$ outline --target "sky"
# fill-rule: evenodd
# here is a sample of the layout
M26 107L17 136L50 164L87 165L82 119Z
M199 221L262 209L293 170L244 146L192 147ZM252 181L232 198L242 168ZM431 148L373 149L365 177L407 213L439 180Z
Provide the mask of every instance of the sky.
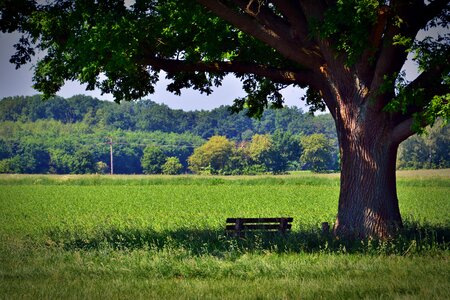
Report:
M236 98L245 96L242 86L240 81L230 74L225 78L221 87L215 89L214 93L208 96L192 89L184 89L179 97L165 90L168 82L164 79L165 75L161 74L161 80L157 84L155 93L147 96L143 99L149 99L158 103L163 103L174 109L193 110L209 110L224 105L231 105ZM33 75L32 68L32 63L23 66L17 70L13 64L9 63L9 59L14 52L14 45L19 38L19 34L10 34L0 33L0 99L5 97L14 96L28 96L40 93L32 88L32 79ZM63 86L57 95L67 98L79 94L85 94L103 100L113 101L112 94L107 94L101 95L101 90L86 91L86 86L75 82L69 81ZM304 93L301 89L289 87L283 92L287 106L296 106L308 110L300 99Z

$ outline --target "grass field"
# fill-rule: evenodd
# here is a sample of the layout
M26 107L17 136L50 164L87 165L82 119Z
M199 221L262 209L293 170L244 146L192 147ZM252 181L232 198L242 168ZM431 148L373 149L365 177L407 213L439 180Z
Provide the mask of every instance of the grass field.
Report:
M349 242L336 240L320 233L320 222L333 222L336 214L339 180L338 174L316 175L305 173L283 176L217 177L182 176L60 176L0 175L0 299L35 298L102 298L125 299L144 298L173 299L236 298L247 299L386 298L449 299L450 292L450 170L434 171L408 171L399 173L398 191L405 227L396 240L388 242L371 241ZM258 234L239 239L226 235L224 231L225 218L238 217L294 216L293 231L285 237L275 234Z

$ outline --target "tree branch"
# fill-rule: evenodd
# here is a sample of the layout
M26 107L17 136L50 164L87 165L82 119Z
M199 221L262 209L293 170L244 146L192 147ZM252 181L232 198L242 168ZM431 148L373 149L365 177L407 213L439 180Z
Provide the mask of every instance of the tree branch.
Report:
M159 58L157 57L148 57L143 60L146 65L151 65L153 68L163 70L169 73L180 72L204 72L219 73L252 74L268 78L274 82L286 84L297 84L302 86L311 85L316 85L318 81L313 73L313 72L305 70L284 70L264 65L253 64L242 62L229 61L223 62L189 62L181 60Z
M371 85L371 90L378 90L383 83L385 74L389 76L399 72L407 58L408 52L407 50L410 45L407 43L396 43L396 38L399 37L406 39L410 39L411 43L415 38L420 29L424 28L428 21L436 17L447 5L448 1L436 0L425 7L423 1L413 0L415 1L397 0L391 2L389 17L389 22L387 23L377 60Z
M311 21L322 21L328 8L333 5L335 5L335 3L325 3L328 1L324 0L297 0L296 2L299 4L308 22Z
M370 46L365 50L357 66L358 73L360 77L366 85L370 84L370 81L373 75L374 69L373 63L369 62L373 57L380 49L381 44L389 16L389 6L381 6L378 10L377 16L377 20L375 24L372 29L369 39Z
M337 108L338 110L338 105L330 89L330 87L325 84L323 84L324 81L320 82L322 83L321 88L320 86L319 91L326 105L334 120L336 120L338 113Z
M386 76L392 76L399 73L407 58L408 52L406 51L407 47L394 44L395 37L401 33L402 30L391 24L387 30L383 39L381 50L374 68L372 81L370 84L370 91L379 91L381 86L385 84ZM393 85L390 94L382 98L388 99L394 97L394 87ZM378 103L377 107L380 109L384 107L385 103Z
M292 39L292 36L288 36L291 30L287 21L274 13L271 9L267 8L265 5L261 4L256 0L234 0L233 2L243 11L250 16L255 19L258 23L263 25L267 29L272 31L285 40Z
M305 42L308 38L309 33L308 30L308 26L306 18L302 11L300 6L296 2L292 1L280 0L273 0L272 2L281 13L286 17L288 21L291 25L294 38Z
M399 144L403 141L407 139L407 138L415 133L412 129L413 122L413 118L409 118L403 121L394 128L392 132L392 142L398 145Z
M299 44L293 40L286 37L285 33L281 34L285 30L290 29L278 21L275 25L267 26L266 21L262 21L261 16L259 21L247 15L240 13L226 5L221 0L198 0L196 1L210 10L214 14L237 27L237 28L261 41L280 52L285 57L309 69L317 69L320 64L320 54L316 51L305 48L304 45ZM279 29L283 27L283 31Z
M447 92L448 86L442 85L441 82L442 81L441 77L444 71L448 65L450 58L447 58L447 61L442 61L442 63L430 68L423 72L413 81L405 88L407 92L419 89L425 89L431 93L429 94L437 95L444 92Z
M410 103L412 103L404 113L397 113L394 117L397 121L397 125L412 117L416 113L422 112L429 104L435 95L443 95L450 92L450 86L441 83L441 76L445 69L443 65L447 65L448 59L447 62L442 62L442 64L429 69L421 74L412 82L406 87L403 93L406 97L415 97L415 99L411 99ZM429 125L428 123L423 125Z

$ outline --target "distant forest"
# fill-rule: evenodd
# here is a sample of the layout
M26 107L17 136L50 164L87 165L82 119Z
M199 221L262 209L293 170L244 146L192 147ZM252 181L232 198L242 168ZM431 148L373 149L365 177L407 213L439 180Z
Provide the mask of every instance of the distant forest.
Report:
M0 100L0 173L49 173L62 174L109 173L112 149L114 173L121 174L159 173L174 174L191 172L213 174L239 174L282 173L292 170L334 171L338 169L339 165L337 141L333 118L328 114L313 116L296 107L266 110L260 119L253 119L246 116L245 111L232 115L228 107L224 106L208 111L187 111L171 109L165 105L146 100L118 104L82 95L78 95L67 99L56 97L46 101L38 95L29 97L8 97ZM427 134L410 138L401 145L398 157L398 168L450 168L450 127L439 122Z

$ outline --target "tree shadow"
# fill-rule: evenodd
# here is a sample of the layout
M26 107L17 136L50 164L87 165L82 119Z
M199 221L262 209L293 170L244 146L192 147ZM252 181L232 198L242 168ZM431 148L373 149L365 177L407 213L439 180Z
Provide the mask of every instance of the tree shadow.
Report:
M247 233L241 237L237 237L220 229L208 228L204 229L186 228L158 231L151 228L138 228L99 227L90 231L73 230L56 228L48 231L46 239L48 246L56 246L68 250L95 250L109 248L117 250L132 250L145 249L156 251L180 249L194 256L209 255L220 257L250 253L349 253L397 255L404 255L426 253L435 250L450 250L450 224L442 225L420 224L407 221L404 228L400 231L395 239L384 241L372 239L353 241L349 240L337 239L330 234L324 234L317 228L300 229L283 235L277 232L257 232Z

